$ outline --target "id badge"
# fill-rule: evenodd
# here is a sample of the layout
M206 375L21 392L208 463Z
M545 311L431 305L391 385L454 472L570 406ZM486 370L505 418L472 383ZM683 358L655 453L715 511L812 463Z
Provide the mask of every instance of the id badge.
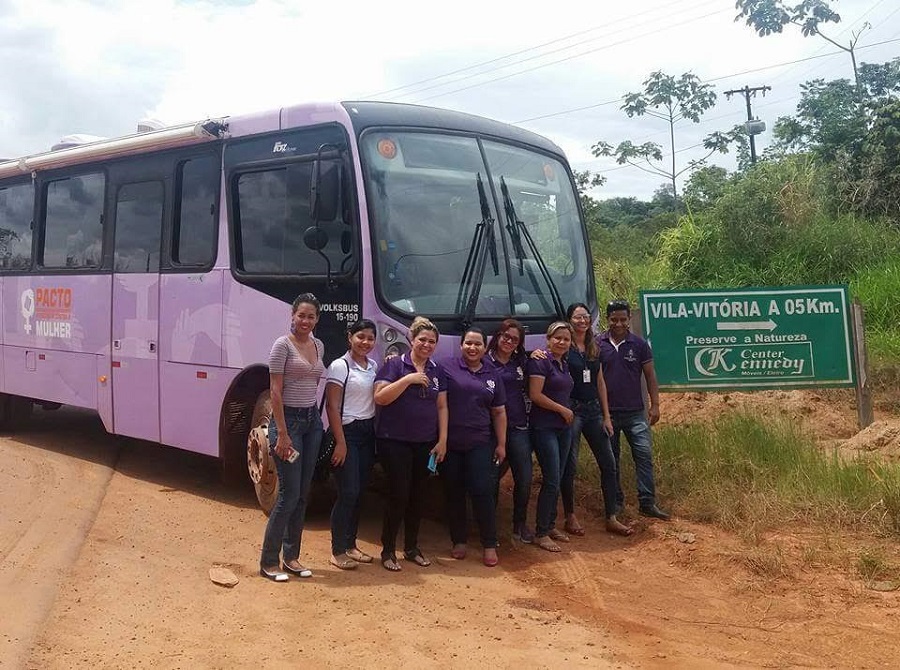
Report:
M591 374L590 370L586 368L586 369L583 370L583 382L586 383L590 383L591 381Z

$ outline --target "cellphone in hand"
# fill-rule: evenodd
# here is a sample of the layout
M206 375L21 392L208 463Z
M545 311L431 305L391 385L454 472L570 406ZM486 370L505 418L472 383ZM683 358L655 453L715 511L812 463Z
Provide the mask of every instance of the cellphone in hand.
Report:
M436 474L437 472L437 458L436 453L431 453L428 461L427 468L431 473Z
M295 462L299 456L299 452L295 449L291 448L291 451L285 459L286 462L291 463Z

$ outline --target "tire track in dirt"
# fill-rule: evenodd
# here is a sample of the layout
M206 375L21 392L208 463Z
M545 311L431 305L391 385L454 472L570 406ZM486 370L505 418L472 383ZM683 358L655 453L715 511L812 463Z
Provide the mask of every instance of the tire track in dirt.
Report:
M57 415L41 413L36 415L33 428L22 432L14 438L0 438L0 486L4 499L16 504L6 504L0 520L0 611L4 612L0 629L0 667L18 668L23 665L31 647L52 607L61 583L66 579L99 510L112 474L117 452L114 439L95 430L97 422L86 423L82 412L75 420L84 432L65 431L73 419L72 412L61 412Z

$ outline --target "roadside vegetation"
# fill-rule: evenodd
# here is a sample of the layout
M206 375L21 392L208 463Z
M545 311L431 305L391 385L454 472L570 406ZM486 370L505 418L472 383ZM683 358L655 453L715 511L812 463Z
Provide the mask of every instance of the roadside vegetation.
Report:
M738 170L731 172L712 164L695 168L677 198L671 184L663 184L649 202L631 198L596 199L592 194L601 179L587 172L577 175L592 244L600 301L619 296L635 301L641 288L703 288L846 283L865 308L867 340L875 382L890 386L900 379L900 64L899 58L882 64L860 64L857 84L844 78L835 81L813 80L803 85L796 115L776 120L772 133L775 140L754 165L750 163L745 144L738 142Z
M900 387L900 57L882 64L854 63L854 79L812 80L803 84L795 115L776 120L771 131L773 141L755 163L751 163L746 142L734 129L721 129L738 153L735 172L707 163L693 164L679 193L675 191L671 173L649 202L633 198L597 198L605 178L588 172L576 174L591 240L600 302L623 297L635 302L642 289L726 288L844 283L865 309L866 339L875 394L893 398L880 408L898 411L896 388ZM713 524L746 541L739 559L749 571L767 578L785 577L797 566L830 565L869 583L884 580L900 585L900 561L895 550L900 539L900 464L873 458L839 456L802 431L796 422L738 412L694 425L660 426L654 431L660 500L684 519ZM815 37L841 18L823 2L793 6L779 2L740 1L742 19L764 36L792 25L805 26L804 34ZM660 147L623 143L614 150L603 142L597 146L622 164L658 157ZM778 532L787 527L802 527L811 534L798 554L795 543L779 541ZM597 491L596 467L587 449L581 451L585 491ZM630 457L622 456L622 482L634 482ZM858 33L844 50L852 54ZM843 541L854 537L851 550ZM769 12L776 5L784 11Z

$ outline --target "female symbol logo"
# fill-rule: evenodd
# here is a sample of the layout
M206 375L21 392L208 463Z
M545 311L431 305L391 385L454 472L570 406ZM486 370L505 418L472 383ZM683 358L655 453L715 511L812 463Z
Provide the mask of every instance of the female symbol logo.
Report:
M24 319L24 329L27 334L30 334L32 329L31 320L35 312L35 295L33 289L27 289L22 292L20 303L21 303L21 313Z

